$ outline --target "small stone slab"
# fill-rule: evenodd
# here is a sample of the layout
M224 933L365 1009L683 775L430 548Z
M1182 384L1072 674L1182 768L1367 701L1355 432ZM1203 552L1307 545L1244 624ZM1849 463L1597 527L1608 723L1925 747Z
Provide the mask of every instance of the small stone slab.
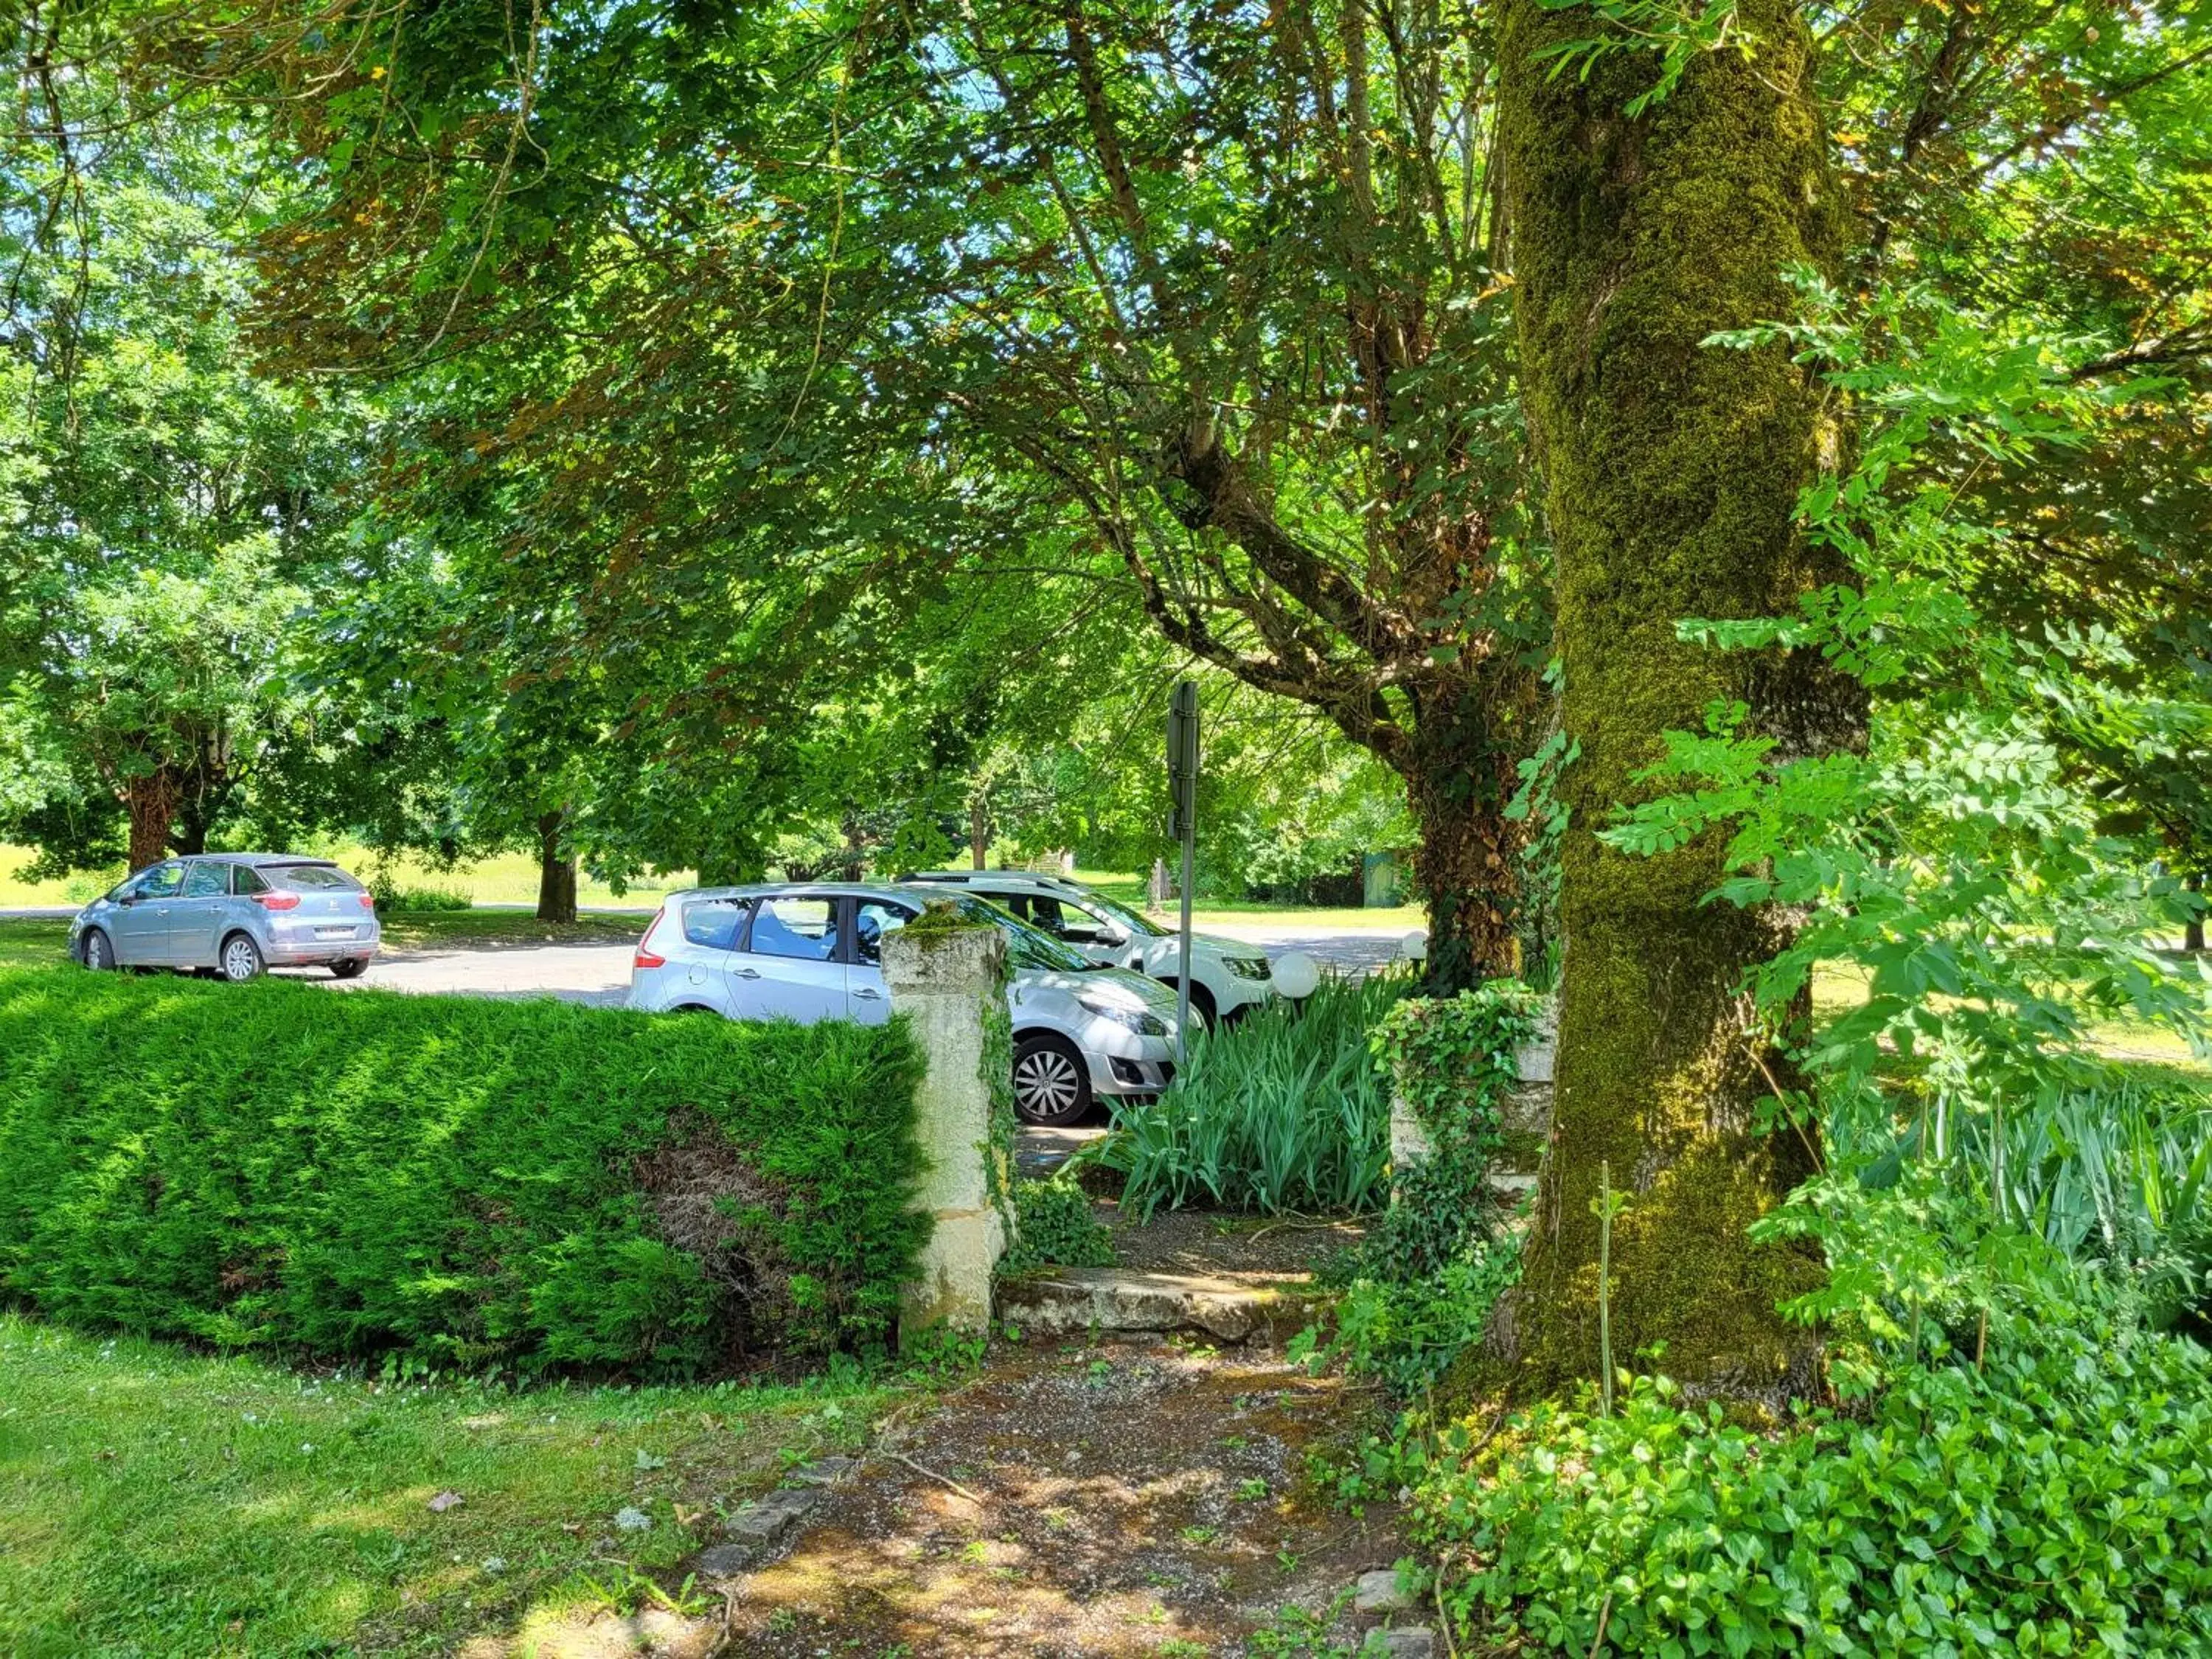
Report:
M775 1542L799 1522L813 1507L820 1497L817 1490L783 1488L743 1507L726 1522L726 1529L734 1540L757 1547Z
M1256 1281L1112 1268L1062 1268L1004 1281L998 1289L1000 1318L1021 1328L1050 1334L1201 1329L1224 1341L1241 1342L1255 1334L1291 1334L1306 1322L1322 1297L1305 1275Z
M730 1578L741 1575L750 1565L756 1553L753 1547L744 1545L726 1543L708 1547L695 1558L695 1569L701 1577L709 1578Z
M848 1456L834 1455L816 1460L793 1470L791 1478L804 1486L813 1487L826 1487L840 1484L853 1475L860 1468L859 1460Z
M1364 1659L1431 1659L1435 1650L1434 1633L1425 1626L1406 1626L1370 1632L1362 1651Z
M1355 1586L1354 1610L1362 1614L1384 1614L1407 1610L1413 1606L1413 1597L1401 1587L1397 1571L1394 1568L1372 1571L1361 1574Z

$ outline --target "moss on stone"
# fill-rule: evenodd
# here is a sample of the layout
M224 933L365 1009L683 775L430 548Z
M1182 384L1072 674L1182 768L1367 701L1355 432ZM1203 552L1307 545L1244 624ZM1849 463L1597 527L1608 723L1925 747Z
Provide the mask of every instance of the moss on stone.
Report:
M1587 81L1553 73L1546 50L1589 33L1592 18L1536 0L1507 0L1502 13L1503 131L1526 398L1556 551L1564 726L1581 750L1560 786L1574 815L1563 849L1561 914L1565 941L1553 1138L1522 1286L1503 1310L1491 1357L1511 1359L1518 1392L1549 1391L1596 1374L1595 1196L1601 1160L1631 1200L1613 1238L1615 1360L1663 1342L1665 1370L1690 1381L1764 1392L1802 1365L1808 1338L1775 1316L1775 1299L1803 1287L1818 1266L1802 1254L1752 1247L1743 1230L1808 1170L1808 1148L1750 1132L1772 1060L1749 1035L1735 987L1742 968L1773 947L1773 921L1699 902L1721 879L1723 838L1711 836L1662 858L1627 858L1595 840L1616 805L1649 793L1633 776L1659 755L1663 731L1701 727L1709 704L1741 701L1790 747L1817 747L1854 726L1854 704L1815 664L1715 652L1676 639L1680 618L1769 616L1838 574L1793 533L1790 515L1829 438L1816 390L1781 349L1740 352L1702 344L1713 331L1790 313L1785 265L1833 262L1840 221L1813 98L1810 40L1783 0L1744 0L1737 14L1758 49L1702 54L1672 94L1632 120L1620 112L1657 74L1646 54L1601 58Z

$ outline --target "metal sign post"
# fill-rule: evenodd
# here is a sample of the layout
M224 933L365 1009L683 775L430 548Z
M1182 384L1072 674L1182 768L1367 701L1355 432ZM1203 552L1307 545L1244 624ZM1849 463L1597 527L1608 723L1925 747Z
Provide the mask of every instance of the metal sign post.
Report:
M1197 690L1194 681L1178 681L1171 695L1167 737L1167 757L1172 800L1171 832L1180 838L1182 859L1176 1054L1179 1067L1187 1056L1187 1034L1190 1016L1190 968L1192 951L1192 890L1194 881L1196 786L1200 763L1200 741Z

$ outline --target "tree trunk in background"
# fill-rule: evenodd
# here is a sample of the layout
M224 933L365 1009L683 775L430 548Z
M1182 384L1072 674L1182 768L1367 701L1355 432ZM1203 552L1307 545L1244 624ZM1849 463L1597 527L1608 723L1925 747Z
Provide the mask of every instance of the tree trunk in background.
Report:
M1618 804L1650 793L1631 776L1661 754L1662 731L1702 728L1709 703L1742 701L1790 753L1857 741L1864 715L1853 688L1796 658L1720 653L1676 640L1678 618L1772 616L1808 588L1841 578L1792 532L1794 499L1836 443L1816 389L1778 347L1751 353L1699 345L1711 331L1793 314L1785 264L1832 265L1840 226L1812 87L1812 47L1796 13L1781 0L1744 0L1737 16L1756 53L1702 52L1672 94L1632 120L1621 109L1657 76L1656 56L1629 51L1603 58L1587 79L1540 54L1599 27L1585 11L1506 0L1501 15L1501 124L1524 392L1555 550L1563 725L1581 751L1560 782L1573 814L1562 855L1563 969L1555 1124L1521 1285L1492 1325L1486 1364L1507 1361L1516 1395L1553 1392L1598 1374L1597 1223L1590 1210L1603 1161L1627 1200L1612 1238L1611 1326L1617 1366L1663 1342L1660 1369L1703 1390L1771 1399L1810 1382L1811 1339L1776 1316L1775 1303L1817 1280L1819 1262L1801 1250L1752 1247L1744 1231L1813 1169L1811 1144L1795 1131L1754 1134L1753 1111L1787 1076L1735 991L1743 969L1776 949L1784 921L1700 901L1721 881L1724 836L1711 836L1665 858L1632 858L1603 848L1595 837Z
M1425 991L1432 996L1446 996L1520 970L1522 825L1507 821L1503 813L1518 787L1516 763L1532 744L1516 738L1532 730L1541 690L1534 674L1502 664L1474 684L1456 691L1451 710L1424 703L1406 781L1419 836L1412 862L1430 917Z
M2203 915L2200 912L2185 925L2184 951L2201 954L2205 949L2205 930ZM2185 890L2193 894L2202 894L2204 884L2204 877L2199 873L2186 877L2185 883Z
M971 797L970 808L969 837L972 869L979 871L986 870L988 851L988 817L985 797L979 792Z
M162 860L169 853L169 835L176 808L175 780L167 767L128 779L125 797L129 821L127 862L134 872Z
M561 836L566 813L557 811L542 815L538 821L540 858L540 883L536 915L539 921L573 924L577 919L577 872L574 856L562 853Z

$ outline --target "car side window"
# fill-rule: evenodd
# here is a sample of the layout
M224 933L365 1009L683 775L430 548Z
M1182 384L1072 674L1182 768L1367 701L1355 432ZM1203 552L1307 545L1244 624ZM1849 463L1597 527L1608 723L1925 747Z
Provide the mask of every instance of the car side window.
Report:
M836 900L825 897L783 897L763 900L758 906L750 933L749 948L751 954L819 961L832 961L836 954Z
M883 937L908 924L915 918L912 910L877 901L860 901L856 908L854 937L858 958L862 963L880 963Z
M249 896L270 891L268 884L250 866L239 865L232 867L232 893L236 896Z
M198 898L224 896L228 890L228 866L215 863L197 863L190 866L181 890L181 897Z
M182 884L185 868L180 862L170 861L155 866L144 873L130 890L128 896L151 899L169 898L176 896Z
M734 949L749 907L743 900L715 899L696 902L684 907L683 914L683 931L688 943L715 950Z
M1028 912L1025 919L1040 930L1056 935L1064 932L1065 918L1059 899L1042 895L1031 895L1028 900Z

